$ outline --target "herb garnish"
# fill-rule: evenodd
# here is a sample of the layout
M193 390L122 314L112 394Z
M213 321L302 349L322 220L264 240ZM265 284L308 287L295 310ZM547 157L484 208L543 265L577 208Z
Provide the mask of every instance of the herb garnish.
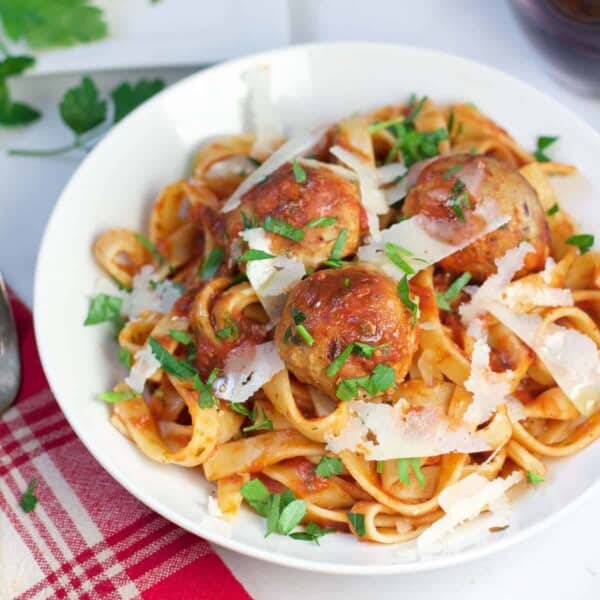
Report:
M389 366L382 364L377 364L370 376L345 379L338 384L336 391L336 397L343 401L348 401L356 398L359 394L360 389L364 390L369 396L374 396L381 392L384 392L395 386L396 382L394 370Z
M307 228L311 228L328 226L332 225L337 221L337 217L321 217L310 220L305 226Z
M546 213L548 216L552 216L558 212L559 212L560 209L558 204L556 203L555 202L546 212Z
M533 484L537 484L541 483L545 481L544 477L537 474L530 470L527 470L527 478L529 482Z
M193 379L197 374L196 370L188 361L177 358L163 347L155 338L150 337L148 343L154 355L161 365L161 368L165 371L181 379Z
M37 486L37 481L34 477L29 483L28 486L22 496L19 503L20 506L25 513L29 513L33 511L37 505L38 499L34 493Z
M448 200L448 203L452 208L456 216L461 222L465 222L465 216L463 212L463 205L469 209L471 208L469 196L469 193L464 183L458 178L451 188L451 194Z
M323 455L320 460L320 461L315 469L315 471L320 477L327 478L333 475L336 475L342 472L343 464L341 459L334 457L330 457L326 455Z
M184 331L173 329L169 329L169 336L173 339L185 345L189 345L192 341L192 337L188 333Z
M301 311L293 307L292 306L291 311L297 333L299 334L308 346L312 346L314 343L314 339L302 323L306 320L306 315Z
M128 370L131 368L131 355L129 351L124 347L120 347L118 353L118 359L124 368Z
M469 272L465 272L453 281L452 283L444 293L436 293L437 303L440 309L450 311L451 309L449 302L455 299L463 288L471 279L471 275Z
M551 159L546 155L544 151L550 146L556 142L559 138L555 136L541 136L537 138L537 147L533 154L538 162L550 162Z
M98 294L90 300L90 303L87 316L83 325L93 325L109 321L116 323L118 325L122 324L123 320L121 316L122 299L117 297L106 294Z
M211 279L219 269L225 257L225 250L221 247L218 246L212 249L203 265L199 266L198 272L199 276L205 281Z
M378 347L361 342L352 342L345 347L342 351L329 365L326 371L326 374L331 377L336 375L352 353L361 355L371 359L372 354Z
M442 175L443 179L448 180L454 175L461 170L464 166L464 165L459 164L454 166L447 169Z
M238 260L238 262L250 262L254 261L270 259L275 258L275 256L267 252L260 250L251 248L246 250Z
M401 458L397 460L397 474L399 481L408 486L410 482L409 475L409 467L411 468L416 478L421 486L425 486L425 479L420 468L420 458L416 457L412 458Z
M262 420L259 421L257 414L254 409L249 416L255 421L252 425L244 427L242 430L245 433L252 431L263 430L273 430L273 423L267 416L264 409L261 409L262 416Z
M228 339L234 341L239 337L239 328L236 321L230 316L232 315L227 315L224 322L224 327L216 331L216 336L220 339Z
M579 248L582 255L588 252L594 244L595 239L593 234L578 234L569 237L565 240L567 244L573 245Z
M98 399L104 402L111 403L116 403L131 399L135 397L139 397L141 393L129 390L118 392L112 391L101 393L98 397Z
M306 182L307 176L305 171L298 162L295 158L292 162L292 166L294 175L296 182L302 184Z
M366 533L365 522L365 518L364 514L358 513L348 512L347 517L353 529L359 537L363 537Z
M297 242L303 241L304 235L304 231L285 221L267 215L262 225L263 229L270 232L287 238Z
M201 408L210 408L218 405L218 402L212 391L213 385L218 376L220 369L216 368L213 368L204 384L197 373L193 376L194 384L194 389L199 390L198 401L198 406Z
M329 533L335 532L337 530L334 527L322 528L315 522L309 522L305 527L304 531L294 532L288 535L295 540L314 541L318 546L319 544L318 539Z
M166 263L165 257L161 255L154 243L150 241L147 237L139 233L135 233L134 236L151 254L160 266Z
M415 271L402 256L412 256L412 253L397 245L391 242L385 242L384 246L385 254L390 260L392 262L406 274L411 275L415 273Z
M344 262L341 259L343 253L343 249L348 235L348 229L345 227L340 230L340 231L332 249L329 259L324 263L328 266L335 268L340 268Z
M406 307L410 310L411 314L411 325L415 326L414 325L420 316L419 303L411 299L410 295L410 291L407 274L399 281L397 287L397 292L401 300Z

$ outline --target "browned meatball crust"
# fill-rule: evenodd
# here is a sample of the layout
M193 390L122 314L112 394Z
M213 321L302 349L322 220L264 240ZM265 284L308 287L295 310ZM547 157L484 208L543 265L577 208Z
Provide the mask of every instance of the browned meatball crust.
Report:
M543 269L549 250L549 230L546 218L535 191L519 172L507 164L492 157L457 154L442 157L428 164L419 175L414 186L410 188L402 210L404 216L424 215L442 223L447 222L454 231L468 235L472 234L477 226L474 210L478 203L485 199L490 199L496 202L502 212L511 216L511 220L504 226L484 236L460 251L439 262L440 267L447 272L458 274L468 271L476 282L480 282L496 272L495 260L523 241L529 241L536 251L527 255L524 266L519 275ZM449 201L454 186L464 172L477 173L478 181L476 194L469 193L469 206L462 205L465 222L461 221Z
M297 284L290 294L283 313L275 332L275 340L280 354L289 370L300 380L313 385L334 398L339 380L371 375L377 364L383 364L393 368L398 383L406 377L414 353L417 347L417 329L411 325L411 315L398 296L395 282L381 271L365 265L350 265L342 268L318 271ZM351 354L335 376L327 376L326 371L328 366L352 342L362 342L378 348L368 358L359 354ZM299 311L306 317L302 323L315 341L310 347L301 337L292 334L295 330L294 316Z
M303 230L303 240L297 241L269 232L272 251L276 254L286 254L301 259L307 268L315 268L327 260L341 231L346 228L347 235L342 251L342 257L354 254L358 247L361 235L369 229L357 185L327 167L302 167L306 175L305 182L297 182L291 163L286 163L273 172L267 179L255 186L242 196L240 206L227 215L226 227L230 239L234 240L244 227L244 219L260 226L266 217L277 219ZM310 222L323 217L335 217L335 222L331 225L306 227Z

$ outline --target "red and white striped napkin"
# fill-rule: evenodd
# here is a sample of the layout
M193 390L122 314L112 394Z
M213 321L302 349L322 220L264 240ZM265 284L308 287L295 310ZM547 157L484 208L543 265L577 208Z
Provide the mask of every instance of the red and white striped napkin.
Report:
M42 370L35 344L31 315L27 307L13 297L12 302L19 333L23 370L23 382L16 404L0 418L0 600L56 598L94 599L98 598L189 599L245 599L250 597L206 542L168 522L135 499L106 473L80 442L62 414L50 391ZM26 513L19 505L23 493L33 478L38 481L35 493L39 501L33 511Z

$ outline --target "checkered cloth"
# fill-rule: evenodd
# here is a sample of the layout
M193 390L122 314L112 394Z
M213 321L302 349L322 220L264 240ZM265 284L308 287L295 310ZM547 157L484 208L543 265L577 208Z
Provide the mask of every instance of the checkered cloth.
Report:
M48 387L42 371L34 340L31 315L26 306L13 297L12 302L19 333L23 366L23 381L17 403L0 418L0 600L56 598L94 599L98 598L189 599L247 599L248 595L207 543L172 524L142 505L107 474L79 441L62 414ZM36 493L38 504L32 512L26 514L19 505L23 492L34 477L38 483Z

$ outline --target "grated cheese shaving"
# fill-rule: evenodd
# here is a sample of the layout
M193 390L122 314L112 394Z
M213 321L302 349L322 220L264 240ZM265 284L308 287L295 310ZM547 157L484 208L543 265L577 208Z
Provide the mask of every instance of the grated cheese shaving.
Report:
M426 529L417 540L417 546L420 553L424 554L438 552L445 550L449 535L463 525L467 521L471 521L480 515L488 507L499 514L497 519L487 517L485 524L486 529L493 526L504 526L508 524L508 507L505 492L523 479L523 472L515 471L505 478L499 478L489 481L477 473L473 473L456 483L444 489L439 496L439 502L446 515Z
M349 403L350 416L338 434L329 434L326 438L327 448L335 453L347 450L358 452L370 460L383 460L421 456L434 456L454 452L463 452L468 453L489 450L487 443L474 432L464 425L453 425L440 408L432 406L424 406L417 409L405 411L403 401L393 406L356 400Z
M222 212L230 212L239 206L243 195L282 165L290 161L306 152L316 144L323 133L322 129L315 132L305 132L291 138L281 146L266 160L241 183L222 208Z
M133 390L140 393L144 391L144 387L145 381L149 378L162 366L148 345L146 345L136 352L134 358L135 361L128 376L124 380L127 385Z
M245 402L277 373L284 369L284 364L278 353L274 342L267 342L255 346L247 345L235 349L228 355L224 367L223 376L216 380L214 386L215 393L219 398L238 403Z
M244 73L243 78L248 87L248 104L252 126L256 139L252 151L252 155L261 156L271 154L283 136L283 126L281 120L272 100L270 70L268 66L260 66Z
M454 245L443 242L431 236L428 232L427 218L421 215L400 222L381 232L380 238L360 247L358 251L358 256L361 261L372 264L380 268L394 279L399 280L406 274L388 258L385 252L385 242L391 242L410 252L412 256L407 253L403 258L413 269L415 273L462 249L476 240L508 222L510 218L499 211L495 203L488 201L480 203L474 213L484 218L486 225L482 231L477 234L463 240L460 244Z
M287 297L287 292L307 273L302 261L284 256L276 256L275 258L247 262L246 274L253 288L256 292L269 317L273 320L280 316ZM250 248L271 253L269 238L263 228L254 228L242 231L240 235L248 244Z

